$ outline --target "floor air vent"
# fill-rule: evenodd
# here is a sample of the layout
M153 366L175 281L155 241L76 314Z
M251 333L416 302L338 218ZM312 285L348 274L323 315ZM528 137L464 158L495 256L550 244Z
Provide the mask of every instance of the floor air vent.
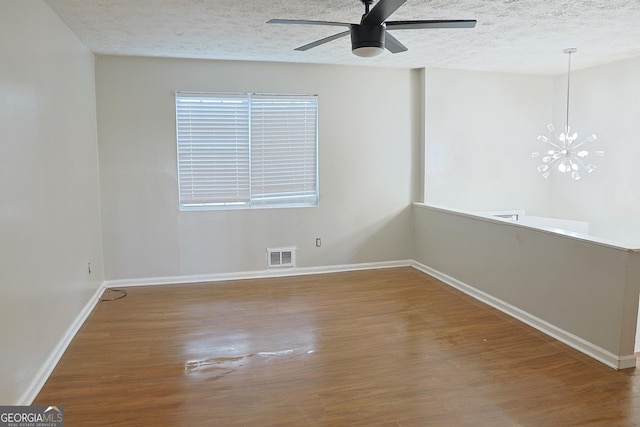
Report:
M267 268L291 267L295 267L295 248L291 247L286 248L267 248Z

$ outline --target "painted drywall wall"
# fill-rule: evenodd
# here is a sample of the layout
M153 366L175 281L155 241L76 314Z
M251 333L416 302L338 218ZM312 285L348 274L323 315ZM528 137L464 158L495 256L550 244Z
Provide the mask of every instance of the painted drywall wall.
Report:
M540 131L539 125L545 126L552 118L552 77L438 69L427 69L425 75L425 197L425 203L472 211L523 209L530 215L548 216L549 183L539 177L531 154L536 148L536 138Z
M639 253L518 225L510 222L447 211L442 209L416 205L414 209L414 260L423 264L519 309L610 353L609 362L614 363L618 356L635 363L633 354L640 282Z
M568 175L552 174L548 180L543 180L535 169L539 162L531 158L531 153L547 147L536 141L537 134L547 134L546 124L553 123L557 130L562 130L566 120L566 73L553 77L433 69L425 72L425 154L426 160L425 201L430 204L471 211L523 209L530 215L548 216L589 222L591 235L618 242L623 246L640 247L640 193L636 189L640 171L634 164L640 156L640 147L636 142L635 124L640 113L640 107L636 101L640 96L640 57L586 69L573 69L571 78L570 125L583 138L595 132L598 142L587 146L593 150L605 150L604 158L591 156L588 160L598 167L592 174L583 174L582 180L575 182ZM558 60L565 61L567 56L560 52Z
M586 69L571 71L570 125L579 135L580 139L593 133L597 135L597 143L584 146L589 149L601 149L605 151L605 157L588 156L588 160L598 167L592 174L583 174L583 178L577 182L571 180L568 176L554 175L550 199L550 214L562 218L569 218L590 222L590 234L600 237L619 241L630 247L640 247L640 193L638 185L640 181L640 169L637 164L640 159L640 145L638 141L638 118L640 114L640 57ZM554 78L554 120L556 128L561 128L566 121L566 74ZM578 61L579 51L576 55Z
M311 65L187 60L99 56L96 60L96 82L102 210L106 277L111 280L184 276L265 270L267 247L296 246L298 267L324 266L406 259L410 258L411 209L413 130L412 75L410 70L401 70ZM175 95L176 90L319 94L319 170L320 204L317 208L190 212L178 212L175 135ZM320 248L315 247L316 236L323 240Z
M40 0L0 1L0 348L0 404L18 404L46 360L103 280L100 222L93 56L47 6ZM92 273L87 272L91 262Z

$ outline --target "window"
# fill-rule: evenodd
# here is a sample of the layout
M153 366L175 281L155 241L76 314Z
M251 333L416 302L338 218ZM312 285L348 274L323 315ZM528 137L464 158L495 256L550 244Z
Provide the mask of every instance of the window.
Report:
M179 196L180 210L234 208L318 206L317 166L317 125L318 107L317 96L292 95L233 94L177 92L176 97L176 108Z

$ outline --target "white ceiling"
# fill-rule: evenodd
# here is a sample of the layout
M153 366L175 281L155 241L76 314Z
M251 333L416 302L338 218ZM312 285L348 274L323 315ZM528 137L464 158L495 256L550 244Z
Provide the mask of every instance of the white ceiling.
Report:
M392 34L409 48L408 52L393 54L386 52L377 58L359 58L352 54L348 36L305 52L293 51L297 47L345 30L339 27L265 24L272 18L323 20L358 23L365 9L359 0L44 0L95 54L268 61L363 65L408 68L432 67L548 74L558 74L566 71L567 57L561 52L566 48L575 46L579 50L572 58L572 70L640 55L640 0L409 0L391 16L390 20L435 19L475 19L479 22L475 29L396 30Z

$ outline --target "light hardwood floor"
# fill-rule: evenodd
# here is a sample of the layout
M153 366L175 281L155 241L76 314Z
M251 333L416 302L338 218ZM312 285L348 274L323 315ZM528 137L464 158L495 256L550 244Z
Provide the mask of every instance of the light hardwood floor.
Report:
M393 269L204 284L129 288L126 299L99 303L76 336L34 404L64 406L66 426L542 426L640 426L640 382L633 369L618 372L410 267Z

